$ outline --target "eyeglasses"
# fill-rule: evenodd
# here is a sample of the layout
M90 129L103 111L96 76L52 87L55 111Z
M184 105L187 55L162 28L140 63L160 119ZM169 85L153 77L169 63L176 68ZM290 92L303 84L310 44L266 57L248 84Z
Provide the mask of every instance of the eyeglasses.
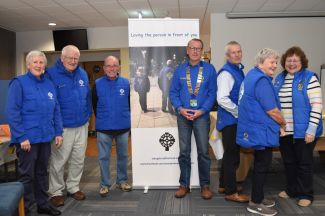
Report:
M301 62L300 60L286 60L285 63L290 64L297 64Z
M105 68L115 68L119 67L119 65L104 65Z
M202 50L202 48L192 47L187 47L193 52L201 52Z
M65 60L66 59L70 62L74 61L77 62L79 61L79 58L69 57L65 56Z

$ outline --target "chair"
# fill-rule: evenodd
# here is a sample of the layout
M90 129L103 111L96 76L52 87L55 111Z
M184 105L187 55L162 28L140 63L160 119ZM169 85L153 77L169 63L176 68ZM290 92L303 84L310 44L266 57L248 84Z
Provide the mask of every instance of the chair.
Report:
M6 183L1 183L0 186L0 216L12 216L16 214L18 208L18 215L21 216L25 216L24 202L24 198L23 197L24 191L23 184L20 182L10 182Z

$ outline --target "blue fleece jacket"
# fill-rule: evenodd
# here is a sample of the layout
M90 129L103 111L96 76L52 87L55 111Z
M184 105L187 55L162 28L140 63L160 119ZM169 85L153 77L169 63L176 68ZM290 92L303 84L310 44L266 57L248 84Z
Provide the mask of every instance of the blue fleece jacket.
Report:
M63 121L63 126L66 128L72 128L79 127L85 124L88 120L91 115L92 111L91 106L91 95L87 73L79 66L72 72L67 71L62 63L61 59L58 59L55 65L47 70L47 74L50 78L54 84L56 89L61 110L62 117Z
M184 63L177 68L172 79L169 93L170 99L172 103L176 110L182 107L189 109L203 110L204 114L200 117L205 118L209 117L209 113L216 100L216 71L213 65L202 61L200 63L193 66L188 63ZM190 75L192 88L194 89L197 83L197 79L200 67L203 67L203 79L197 96L196 97L197 102L197 106L194 108L190 106L190 100L192 99L187 85L186 78L186 69L188 66L190 69Z
M62 119L54 85L50 80L42 75L40 79L36 78L31 72L27 72L27 74L16 77L10 82L9 87L8 98L6 112L11 132L11 143L13 144L20 143L26 140L33 144L49 142L56 136L60 136L63 132Z

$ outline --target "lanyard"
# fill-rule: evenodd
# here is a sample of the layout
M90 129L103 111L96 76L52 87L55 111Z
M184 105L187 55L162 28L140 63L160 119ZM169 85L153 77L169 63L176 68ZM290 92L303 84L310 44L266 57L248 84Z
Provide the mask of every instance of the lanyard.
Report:
M194 92L193 90L191 82L190 74L190 70L189 66L187 66L186 71L186 80L188 89L188 93L189 92L191 96L195 96L195 98L198 94L203 78L203 67L200 67L199 69L198 78L197 76L196 86Z

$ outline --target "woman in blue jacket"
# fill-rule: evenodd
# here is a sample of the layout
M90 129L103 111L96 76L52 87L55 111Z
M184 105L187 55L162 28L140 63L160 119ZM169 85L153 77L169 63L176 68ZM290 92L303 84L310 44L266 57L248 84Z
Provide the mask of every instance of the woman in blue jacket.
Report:
M286 123L280 111L280 104L276 93L272 83L272 77L276 71L277 67L278 55L276 51L268 48L264 48L256 55L256 66L249 71L243 82L240 93L238 111L238 120L236 142L242 147L255 149L254 156L254 165L252 181L252 186L251 199L247 208L248 211L254 213L262 215L272 216L277 214L276 210L272 208L275 204L274 200L265 199L263 189L267 173L272 161L272 147L277 147L279 144L279 138L280 126L284 127Z
M285 167L286 181L286 189L278 194L283 198L293 197L298 199L298 206L309 206L313 199L313 150L315 146L317 138L322 134L322 98L320 84L317 77L314 72L307 70L308 64L308 60L303 50L299 47L290 47L283 55L281 59L281 65L285 70L277 76L275 82L275 88L279 96L281 107L281 111L287 123L285 130L285 136L280 138L280 150Z
M47 192L48 180L47 166L51 151L51 147L50 143L54 138L56 146L60 146L62 142L62 137L63 129L61 116L56 94L55 88L52 82L43 75L47 61L44 53L37 51L30 51L26 57L26 64L29 71L25 74L17 77L12 80L9 86L7 109L7 116L11 132L11 144L16 146L16 152L19 162L19 180L24 184L24 190L25 210L28 216L30 206L33 202L33 197L35 198L38 213L52 215L60 215L61 212L49 205Z

